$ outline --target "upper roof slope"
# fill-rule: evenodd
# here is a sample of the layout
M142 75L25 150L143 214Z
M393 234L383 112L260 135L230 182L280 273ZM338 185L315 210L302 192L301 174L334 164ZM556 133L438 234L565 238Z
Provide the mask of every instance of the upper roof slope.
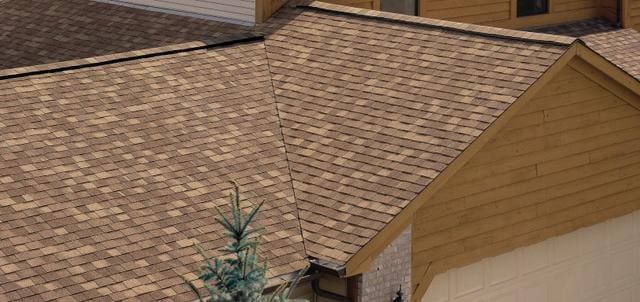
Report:
M589 20L536 28L531 29L532 31L577 37L584 41L586 45L623 70L640 81L640 33L633 29L621 29L613 25L610 21L603 19L591 19Z
M91 301L107 295L113 300L138 299L148 301L168 298L185 301L191 298L178 275L194 278L201 259L192 248L195 241L211 252L225 245L221 227L213 219L213 207L224 205L233 179L240 185L247 207L262 200L267 202L257 221L264 227L262 254L269 259L269 277L276 278L300 269L307 264L276 110L264 45L258 42L215 49L204 49L73 70L0 80L0 156L2 160L0 181L0 300L14 301L25 300L51 301L66 297L67 301Z
M316 3L312 7L284 10L272 18L272 23L281 25L266 41L282 125L307 252L311 256L343 264L382 229L534 82L563 54L573 39L431 20Z
M221 39L225 40L234 37L251 33L251 28L207 20L150 11L86 0L5 0L0 2L0 69L28 66L95 56L194 41L213 43Z

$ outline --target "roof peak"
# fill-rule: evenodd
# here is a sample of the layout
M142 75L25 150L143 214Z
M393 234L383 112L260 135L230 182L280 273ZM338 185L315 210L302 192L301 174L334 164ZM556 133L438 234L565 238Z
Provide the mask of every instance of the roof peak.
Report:
M209 43L202 41L195 41L183 43L167 45L158 47L141 49L105 55L70 60L58 62L29 66L19 67L0 70L0 81L3 80L30 76L42 74L54 73L80 69L142 59L185 52L214 48L237 44L248 43L262 40L264 37L260 35L249 35L238 38L234 37L213 43Z
M418 16L413 16L367 9L350 7L346 6L315 1L309 3L299 4L298 7L308 8L318 10L359 16L367 18L381 19L409 24L425 26L447 30L489 37L547 44L565 46L569 46L578 39L572 37L515 30L479 25L432 19Z

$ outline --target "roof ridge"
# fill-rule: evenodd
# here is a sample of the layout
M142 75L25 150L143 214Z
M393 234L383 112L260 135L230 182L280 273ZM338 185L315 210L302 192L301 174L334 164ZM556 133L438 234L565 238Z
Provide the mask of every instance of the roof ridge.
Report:
M497 28L488 26L433 19L424 17L407 15L346 6L321 2L317 1L298 5L299 7L359 16L367 18L382 19L416 25L427 26L442 29L472 34L489 37L523 41L563 46L568 46L575 42L576 38L558 35L529 32L517 30Z
M265 37L261 35L247 35L240 38L235 37L222 41L214 43L208 43L201 41L195 41L130 51L98 56L37 65L12 68L0 70L0 80L10 79L42 74L47 74L111 64L166 55L225 46L262 40Z

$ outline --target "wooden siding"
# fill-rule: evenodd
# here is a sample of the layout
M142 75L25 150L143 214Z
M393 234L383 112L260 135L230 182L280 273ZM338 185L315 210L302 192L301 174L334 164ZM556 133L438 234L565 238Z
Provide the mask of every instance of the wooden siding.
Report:
M226 22L247 25L252 25L255 20L255 0L100 0L103 2L112 3L153 10L201 17Z
M319 1L330 3L343 5L355 7L359 8L372 9L379 10L380 8L380 0L321 0Z
M617 12L618 0L601 0L600 3L602 16L609 20L610 22L614 23L618 22L617 17Z
M256 22L259 23L266 21L269 17L279 10L286 2L288 0L256 0Z
M420 0L420 15L427 17L452 21L487 25L508 28L524 28L534 26L554 24L575 20L590 18L607 14L607 10L602 8L600 0L550 0L549 6L549 13L540 15L524 17L517 17L517 0Z
M414 290L420 285L417 295L425 289L433 276L454 267L458 267L526 245L630 212L640 207L640 110L631 106L616 95L627 95L617 87L603 87L586 77L606 77L576 57L570 66L566 67L510 121L499 133L453 176L449 182L415 213L413 218L412 279ZM632 93L634 103L640 100Z
M625 24L625 27L633 28L640 31L640 0L627 0L628 2L627 7L626 20L628 24Z

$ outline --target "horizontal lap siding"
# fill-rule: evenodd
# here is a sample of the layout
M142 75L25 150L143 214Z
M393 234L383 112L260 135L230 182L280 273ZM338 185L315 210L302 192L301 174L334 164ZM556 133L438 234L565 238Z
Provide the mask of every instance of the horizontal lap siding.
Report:
M414 217L412 263L412 280L417 283L424 277L429 263L432 270L441 271L521 246L529 244L631 211L640 207L640 112L570 67L566 67L550 84L506 125L504 129L466 164L427 204L417 211Z
M517 18L517 1L513 0L420 0L420 15L427 17L452 21L487 25L508 28L524 28L534 26L553 24L605 15L606 11L600 4L600 0L556 0L550 1L550 12L547 14Z
M220 21L249 25L255 23L255 0L101 0L105 2L123 4L138 7L161 11L171 12L204 17Z
M481 24L494 21L502 21L509 20L510 16L510 4L511 0L427 0L421 0L420 11L420 15L431 18L470 23L479 23Z
M611 22L617 22L617 1L619 0L601 0L600 2L602 13L602 15L606 18Z
M630 27L640 31L640 0L629 0L629 20L630 24L626 27Z
M379 9L380 7L380 0L322 0L320 1L324 2L343 5L355 7L359 8L372 9Z

